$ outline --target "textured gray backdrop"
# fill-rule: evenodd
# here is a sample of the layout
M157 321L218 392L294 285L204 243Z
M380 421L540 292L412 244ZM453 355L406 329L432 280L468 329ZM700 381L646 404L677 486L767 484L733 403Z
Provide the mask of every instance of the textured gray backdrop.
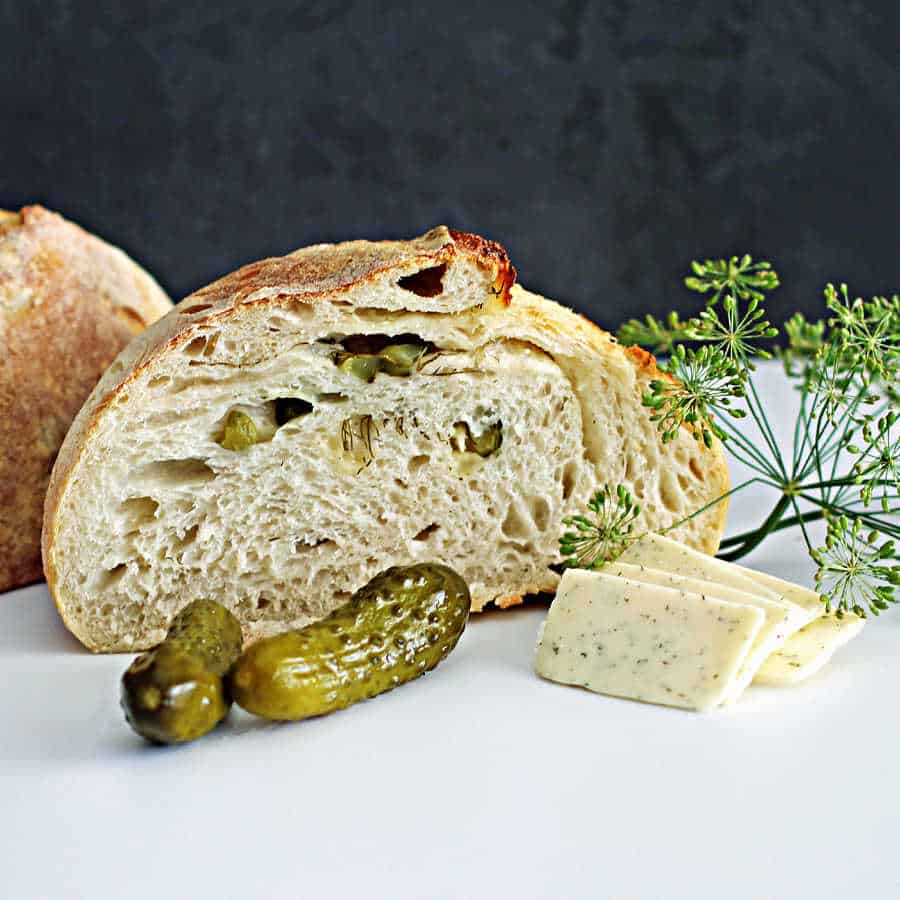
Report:
M524 282L614 326L624 315L688 305L679 277L692 256L748 251L772 257L783 273L777 313L798 307L816 311L824 281L844 279L863 292L900 290L898 196L900 177L900 4L764 0L760 2L503 2L401 3L365 0L201 4L187 0L109 4L63 0L0 0L0 207L42 201L128 249L177 297L243 262L321 240L412 235L440 222L490 235L506 244Z

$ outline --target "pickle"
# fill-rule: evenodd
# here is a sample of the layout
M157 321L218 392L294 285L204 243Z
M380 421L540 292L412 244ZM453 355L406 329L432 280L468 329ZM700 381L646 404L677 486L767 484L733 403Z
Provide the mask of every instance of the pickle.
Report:
M227 415L222 434L218 442L224 449L232 451L242 451L247 449L258 441L258 430L252 418L248 415L238 410L233 410Z
M135 659L123 675L121 686L121 702L127 721L138 734L152 742L167 744L191 741L209 732L226 714L231 703L223 677L241 653L242 641L240 623L228 610L214 601L198 600L189 604L176 615L162 644Z
M379 353L382 363L382 370L388 375L400 377L406 377L412 374L426 350L425 344L404 343L387 345Z
M382 367L382 359L375 355L359 354L342 357L338 365L341 370L366 382L371 383Z
M249 712L275 720L299 720L328 713L383 693L434 668L455 646L466 625L470 603L468 586L454 570L435 562L387 569L358 590L346 604L312 625L267 638L248 647L227 677L236 703Z

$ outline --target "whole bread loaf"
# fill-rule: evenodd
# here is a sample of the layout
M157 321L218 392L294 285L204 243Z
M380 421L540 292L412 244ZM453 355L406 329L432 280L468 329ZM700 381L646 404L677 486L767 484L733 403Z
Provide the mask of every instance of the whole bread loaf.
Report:
M648 352L618 345L614 338L565 308L513 285L515 273L502 246L479 237L438 227L415 240L318 245L247 266L190 296L129 346L107 372L74 422L56 464L46 504L43 545L47 581L67 627L95 651L133 651L157 644L176 611L194 597L213 597L236 613L249 640L310 622L344 602L353 591L387 566L435 559L456 568L470 584L474 610L517 603L525 593L554 590L562 518L580 510L601 482L626 483L642 504L642 524L655 528L669 524L728 490L728 474L720 445L706 448L687 433L664 445L640 399L650 380L661 376ZM680 528L679 538L706 551L715 551L724 526L725 504L719 504Z
M18 213L0 211L0 591L41 579L40 537L44 498L54 460L71 421L108 365L138 332L170 310L172 304L152 278L121 251L40 206L27 206Z

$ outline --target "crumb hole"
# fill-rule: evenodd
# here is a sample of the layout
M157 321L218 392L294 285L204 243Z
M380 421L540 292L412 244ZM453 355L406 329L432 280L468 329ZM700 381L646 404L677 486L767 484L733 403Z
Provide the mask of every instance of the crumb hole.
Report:
M410 275L401 277L396 284L401 288L422 297L434 297L440 295L443 291L442 281L447 267L445 263L437 266L424 269Z
M517 506L513 504L509 508L505 517L501 525L501 531L504 536L510 539L523 539L529 537L531 532L530 524Z
M532 499L531 504L531 515L533 520L539 531L545 531L548 527L550 515L550 509L548 504L543 497L537 497Z
M577 480L577 472L578 470L577 463L570 461L563 466L562 475L562 495L564 500L568 500L572 495L575 489Z
M216 477L214 471L204 460L196 458L161 460L144 466L133 474L136 479L166 487L182 487L210 481Z
M689 463L689 467L694 476L700 481L704 481L704 477L696 459L692 458Z
M436 523L432 523L419 531L413 538L414 541L424 542L430 538L440 527L440 525Z
M134 531L154 520L160 504L153 498L147 496L128 498L120 504L120 511L126 520L129 531Z
M424 466L428 464L430 460L430 456L426 454L421 454L411 457L408 463L408 469L411 474L415 473Z
M183 353L188 356L194 358L200 356L204 351L207 344L207 340L205 336L198 336L189 342L183 349Z
M192 315L212 309L212 304L199 303L180 310L183 314Z

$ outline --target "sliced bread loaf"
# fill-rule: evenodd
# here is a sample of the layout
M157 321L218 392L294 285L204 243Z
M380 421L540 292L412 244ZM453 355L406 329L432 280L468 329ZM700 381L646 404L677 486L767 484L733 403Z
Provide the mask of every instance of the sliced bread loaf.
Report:
M527 593L555 589L560 526L603 481L629 485L641 504L644 525L663 527L727 490L728 474L720 445L707 449L687 433L664 445L640 400L649 380L660 375L650 354L624 346L580 316L512 284L516 275L500 245L441 226L412 241L320 245L249 265L190 296L124 351L95 390L70 431L53 474L45 515L43 542L47 581L66 624L83 643L97 651L135 651L157 643L177 610L196 597L213 597L236 612L249 639L306 623L330 611L379 571L390 565L437 559L457 569L470 584L474 610L517 603ZM679 538L706 551L715 551L724 526L724 502L682 527Z

